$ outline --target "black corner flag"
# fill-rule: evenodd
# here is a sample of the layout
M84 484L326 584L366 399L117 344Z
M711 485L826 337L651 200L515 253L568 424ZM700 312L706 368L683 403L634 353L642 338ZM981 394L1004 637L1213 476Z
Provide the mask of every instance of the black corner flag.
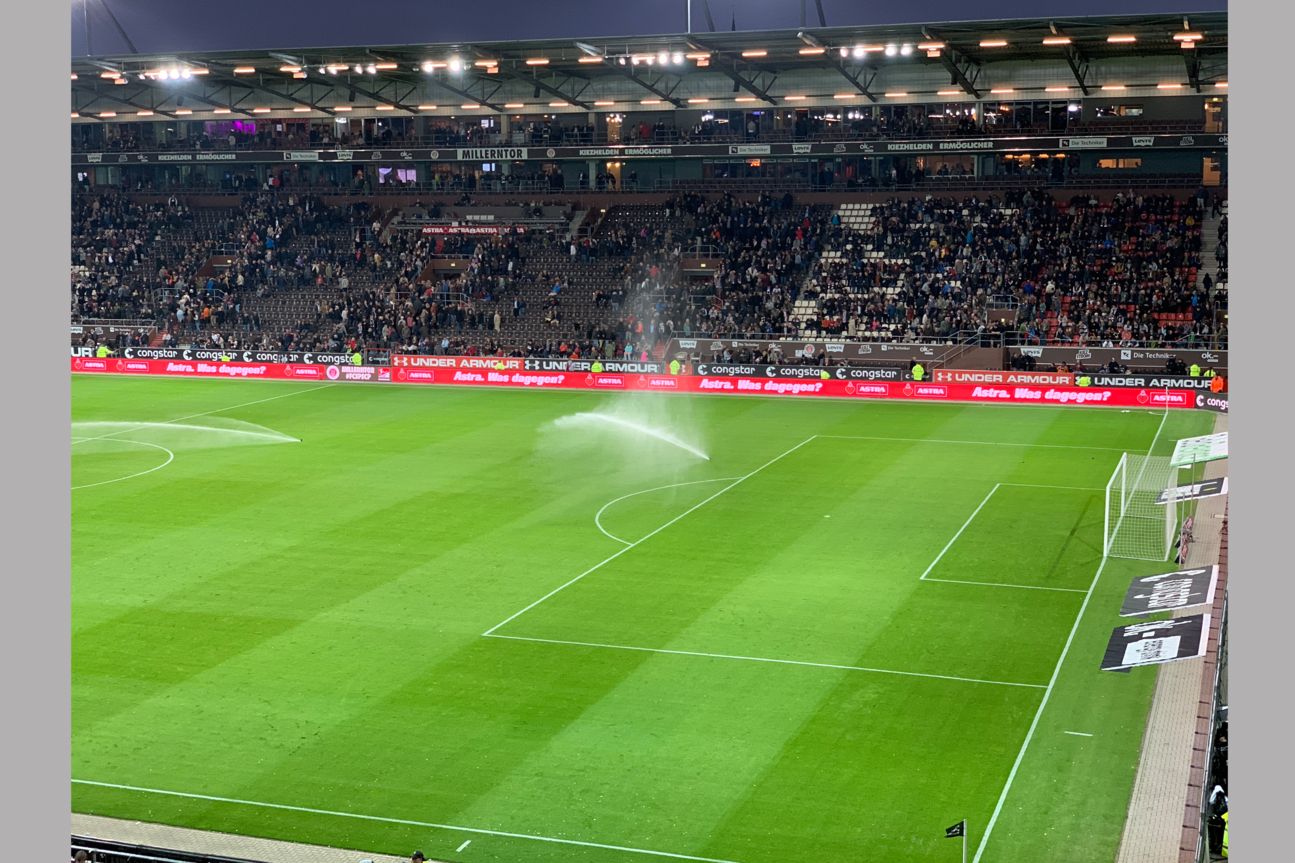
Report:
M962 838L962 862L966 863L967 849L967 838L966 819L964 819L953 826L946 828L946 838Z

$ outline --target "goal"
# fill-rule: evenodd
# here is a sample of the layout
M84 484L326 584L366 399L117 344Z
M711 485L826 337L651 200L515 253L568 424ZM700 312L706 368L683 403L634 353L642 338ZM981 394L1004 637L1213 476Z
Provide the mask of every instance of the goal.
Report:
M1124 453L1105 489L1104 556L1156 561L1168 561L1175 540L1179 511L1176 495L1178 470L1172 466L1170 457Z

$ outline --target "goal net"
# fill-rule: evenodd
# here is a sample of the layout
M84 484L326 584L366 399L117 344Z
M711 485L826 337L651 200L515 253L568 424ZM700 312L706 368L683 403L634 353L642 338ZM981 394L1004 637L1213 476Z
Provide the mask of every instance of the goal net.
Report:
M1178 504L1175 494L1178 478L1178 469L1172 466L1170 457L1124 453L1105 489L1104 555L1112 557L1159 561L1168 561L1175 540L1178 521Z

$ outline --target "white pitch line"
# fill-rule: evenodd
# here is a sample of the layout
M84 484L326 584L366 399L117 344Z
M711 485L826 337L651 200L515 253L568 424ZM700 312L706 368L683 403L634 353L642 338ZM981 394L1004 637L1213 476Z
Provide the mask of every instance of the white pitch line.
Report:
M471 844L472 840L469 839L464 841L456 850L455 853L461 853L465 849Z
M927 580L927 576L975 518L984 506L996 492L1001 484L995 484L990 491L931 563L921 575L918 580Z
M995 824L1002 810L1004 803L1043 713L1049 701L1059 674L1083 617L1092 595L1108 559L1103 557L1070 631L1054 670L1045 690L1044 695L1029 727L1024 741L1012 766L1005 784L973 858L972 863L979 863Z
M1067 730L1062 733L1074 736L1085 737L1090 738L1094 736L1092 733L1088 733L1072 731Z
M1119 448L1076 445L1060 445L1017 442L914 438L820 434L819 438L854 440L866 440L900 442L975 445L1017 447L1122 452L1126 450Z
M160 450L167 454L166 460L158 465L146 470L120 477L103 481L72 486L70 490L77 490L115 483L143 476L167 467L175 458L174 452L166 447L156 444L128 439L113 439L120 442L140 445Z
M890 669L796 660L660 648L653 648L636 646L496 634L485 637L518 641L674 655L822 668L945 680L960 682L1039 689L1046 688L1041 684L1003 681Z
M311 387L231 406L211 410L160 422L159 424L167 425L181 422L185 420L208 416L239 408L293 396L337 385L333 383L329 383L319 386ZM131 428L127 428L97 436L74 440L73 444L89 441L102 439L130 431L138 430L150 426L138 426Z
M439 829L592 848L704 863L735 863L731 861L655 850L511 832L361 814L298 806L128 785L87 780L71 779L72 784L100 787L144 793L278 810L289 811L384 823Z
M1021 747L1009 773L1008 777L974 855L972 863L979 863L1011 788L1012 784L1022 762L1042 715L1049 701L1059 674L1109 557L1104 554L1073 624L1039 706L1031 723ZM1147 450L1147 456L1151 454L1162 431L1168 415L1167 407L1154 436Z
M614 499L603 505L595 515L594 521L597 528L606 536L625 545L631 545L632 543L608 532L602 525L600 519L606 509L623 500L657 491L680 487L702 484L731 481L737 478L731 477L726 477L665 485L630 493Z
M999 583L965 580L937 578L923 578L928 582L948 583L1005 588L1026 589L1060 592L1067 592L1083 594L1087 592L1083 589L1004 583Z
M1089 491L1089 492L1104 491L1104 489L1099 487L1084 487L1061 485L1042 484L1007 482L1003 482L999 485L1014 487L1034 488L1064 490Z
M639 539L625 546L610 556L604 559L488 629L483 635L488 636L503 626L570 586L576 583L707 504L771 465L814 440L816 436L811 436L759 466L677 516L676 516Z

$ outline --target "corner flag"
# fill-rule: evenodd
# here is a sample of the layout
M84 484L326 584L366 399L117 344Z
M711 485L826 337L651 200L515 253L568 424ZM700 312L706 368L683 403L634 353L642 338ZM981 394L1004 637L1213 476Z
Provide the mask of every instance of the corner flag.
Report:
M963 863L966 863L967 847L967 831L966 818L956 824L946 828L945 838L962 838L962 857Z

